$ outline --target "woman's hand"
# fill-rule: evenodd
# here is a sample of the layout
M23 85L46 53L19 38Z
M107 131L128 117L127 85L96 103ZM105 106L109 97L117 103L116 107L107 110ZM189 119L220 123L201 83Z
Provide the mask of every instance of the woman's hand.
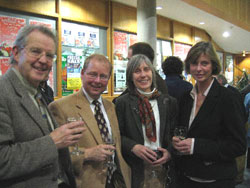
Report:
M153 166L158 166L164 164L170 160L171 158L171 154L168 152L169 151L163 148L158 147L160 148L156 149L161 152L162 152L163 156L155 161L153 162Z
M136 145L132 148L132 152L138 157L142 159L150 164L154 165L153 164L153 161L156 161L157 159L157 155L154 151L147 147L143 145L138 144Z
M182 140L175 136L172 139L172 143L174 148L181 153L185 155L190 155L191 153L192 142L192 138L189 138Z

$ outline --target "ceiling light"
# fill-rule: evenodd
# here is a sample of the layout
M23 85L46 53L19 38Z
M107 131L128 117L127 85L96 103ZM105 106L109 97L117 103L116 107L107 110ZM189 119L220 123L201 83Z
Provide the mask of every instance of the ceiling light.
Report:
M205 22L201 22L198 24L203 25L205 24Z
M223 33L223 37L227 38L228 37L230 36L230 33L226 31Z
M246 56L246 52L244 50L242 56L245 57Z
M162 8L162 6L157 6L156 8L157 10L161 10Z

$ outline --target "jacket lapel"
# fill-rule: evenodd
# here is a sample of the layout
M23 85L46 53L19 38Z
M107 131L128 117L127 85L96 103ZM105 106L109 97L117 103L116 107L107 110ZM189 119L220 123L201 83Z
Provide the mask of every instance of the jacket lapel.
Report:
M24 109L34 121L43 133L45 135L49 134L50 133L48 125L46 120L43 119L40 112L31 99L20 80L18 78L14 71L11 69L10 69L6 72L6 76L10 81L12 85L16 92L17 96L20 96L20 102Z
M144 139L143 135L142 124L140 120L140 114L139 116L140 111L139 113L138 101L136 97L131 95L130 96L131 100L128 102L130 102L130 106L133 116L133 117L135 121L135 125L139 131L141 137Z
M90 107L89 101L88 101L83 92L82 89L80 89L76 96L76 100L74 106L75 104L76 110L76 111L82 118L85 123L85 126L88 128L92 135L95 140L96 140L97 144L99 144L103 143L99 128L98 127L96 120Z
M218 90L219 85L217 81L215 79L214 82L211 87L209 92L202 105L200 109L192 123L190 129L191 130L197 126L202 124L201 120L202 121L208 117L211 113L216 105L217 102Z
M113 139L114 137L114 141L115 140L119 139L115 136L117 135L113 133L116 129L117 131L118 126L117 128L118 125L116 119L117 121L117 117L115 116L116 112L113 110L116 109L112 107L112 103L110 103L105 100L103 100L103 104L108 117L111 128Z
M167 125L166 123L166 119L168 119L169 113L169 99L168 97L164 97L163 99L162 94L157 100L159 112L160 120L160 143L163 143L164 133L165 135L165 130Z

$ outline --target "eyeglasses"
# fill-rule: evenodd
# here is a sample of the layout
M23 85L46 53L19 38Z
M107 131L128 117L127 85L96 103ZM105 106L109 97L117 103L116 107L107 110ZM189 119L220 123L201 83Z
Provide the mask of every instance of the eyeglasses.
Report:
M98 74L93 72L91 72L87 73L87 74L89 78L94 80L95 79L98 77ZM102 73L99 77L101 81L107 81L109 78L109 76L103 74Z
M52 62L56 61L57 56L56 55L52 53L46 52L42 49L40 48L32 47L30 48L25 47L21 48L24 49L28 56L30 56L32 58L40 59L43 55L44 53L42 52L45 52L46 60L50 62Z

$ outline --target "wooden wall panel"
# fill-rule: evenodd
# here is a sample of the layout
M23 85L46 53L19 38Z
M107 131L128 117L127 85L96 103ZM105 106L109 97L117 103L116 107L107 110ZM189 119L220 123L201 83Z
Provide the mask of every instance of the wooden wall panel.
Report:
M165 17L161 16L158 15L157 18L157 38L168 39L172 38L172 31L171 26L172 28L171 20Z
M173 24L173 30L174 40L177 40L175 41L185 43L189 44L193 44L192 41L192 27L188 25L178 22L175 21Z
M77 21L92 24L101 26L108 27L109 22L108 1L102 0L90 0L92 1L86 0L62 0L61 7L61 15L63 19L65 19Z
M210 41L211 39L211 37L207 34L205 30L200 29L196 28L194 28L194 42L197 43L199 41Z
M125 31L130 32L137 33L137 9L133 7L128 6L121 4L113 2L112 3L112 14L113 28L116 29Z
M56 11L56 0L35 0L37 1L31 0L0 0L0 7L5 8L7 8L16 10L21 11L32 13L40 14L48 16L57 16Z

